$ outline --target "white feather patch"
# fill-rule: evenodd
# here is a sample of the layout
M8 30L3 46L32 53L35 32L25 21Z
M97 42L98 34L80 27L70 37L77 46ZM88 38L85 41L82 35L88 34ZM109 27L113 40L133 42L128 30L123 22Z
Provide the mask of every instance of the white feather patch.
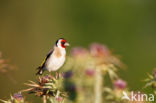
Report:
M56 71L64 64L65 60L65 58L66 52L64 48L59 48L60 50L61 56L59 57L56 56L55 53L56 55L55 50L53 52L47 61L46 65L46 69L50 72L52 71Z

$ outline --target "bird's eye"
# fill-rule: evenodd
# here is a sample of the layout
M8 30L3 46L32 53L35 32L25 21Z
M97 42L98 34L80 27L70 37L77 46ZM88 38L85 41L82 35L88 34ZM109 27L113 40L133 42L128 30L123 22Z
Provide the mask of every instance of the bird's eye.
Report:
M61 42L61 44L65 44L65 42Z

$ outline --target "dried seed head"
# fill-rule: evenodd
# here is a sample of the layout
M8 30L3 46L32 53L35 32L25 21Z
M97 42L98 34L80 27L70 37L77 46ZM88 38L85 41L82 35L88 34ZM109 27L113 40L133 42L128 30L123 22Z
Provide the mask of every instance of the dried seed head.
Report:
M63 77L60 77L62 76L58 74L59 76L55 76L55 77L51 75L41 76L38 77L38 81L37 82L29 81L30 82L25 84L31 88L25 89L27 90L22 90L22 92L34 93L36 96L43 97L43 96L50 97L54 97L58 96L64 98L67 94L63 91L62 84ZM59 95L58 93L59 91Z

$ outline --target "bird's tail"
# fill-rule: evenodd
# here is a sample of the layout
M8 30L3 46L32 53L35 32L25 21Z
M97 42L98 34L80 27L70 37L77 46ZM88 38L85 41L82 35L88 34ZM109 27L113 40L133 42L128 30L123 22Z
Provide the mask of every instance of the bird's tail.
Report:
M44 71L42 67L40 66L36 69L38 70L36 74L37 75L42 75Z

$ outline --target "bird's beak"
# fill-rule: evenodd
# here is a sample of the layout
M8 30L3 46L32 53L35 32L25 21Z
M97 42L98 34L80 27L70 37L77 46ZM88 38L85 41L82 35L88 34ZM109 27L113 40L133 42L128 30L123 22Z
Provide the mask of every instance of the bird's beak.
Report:
M70 44L66 42L64 45L66 46L70 46Z

